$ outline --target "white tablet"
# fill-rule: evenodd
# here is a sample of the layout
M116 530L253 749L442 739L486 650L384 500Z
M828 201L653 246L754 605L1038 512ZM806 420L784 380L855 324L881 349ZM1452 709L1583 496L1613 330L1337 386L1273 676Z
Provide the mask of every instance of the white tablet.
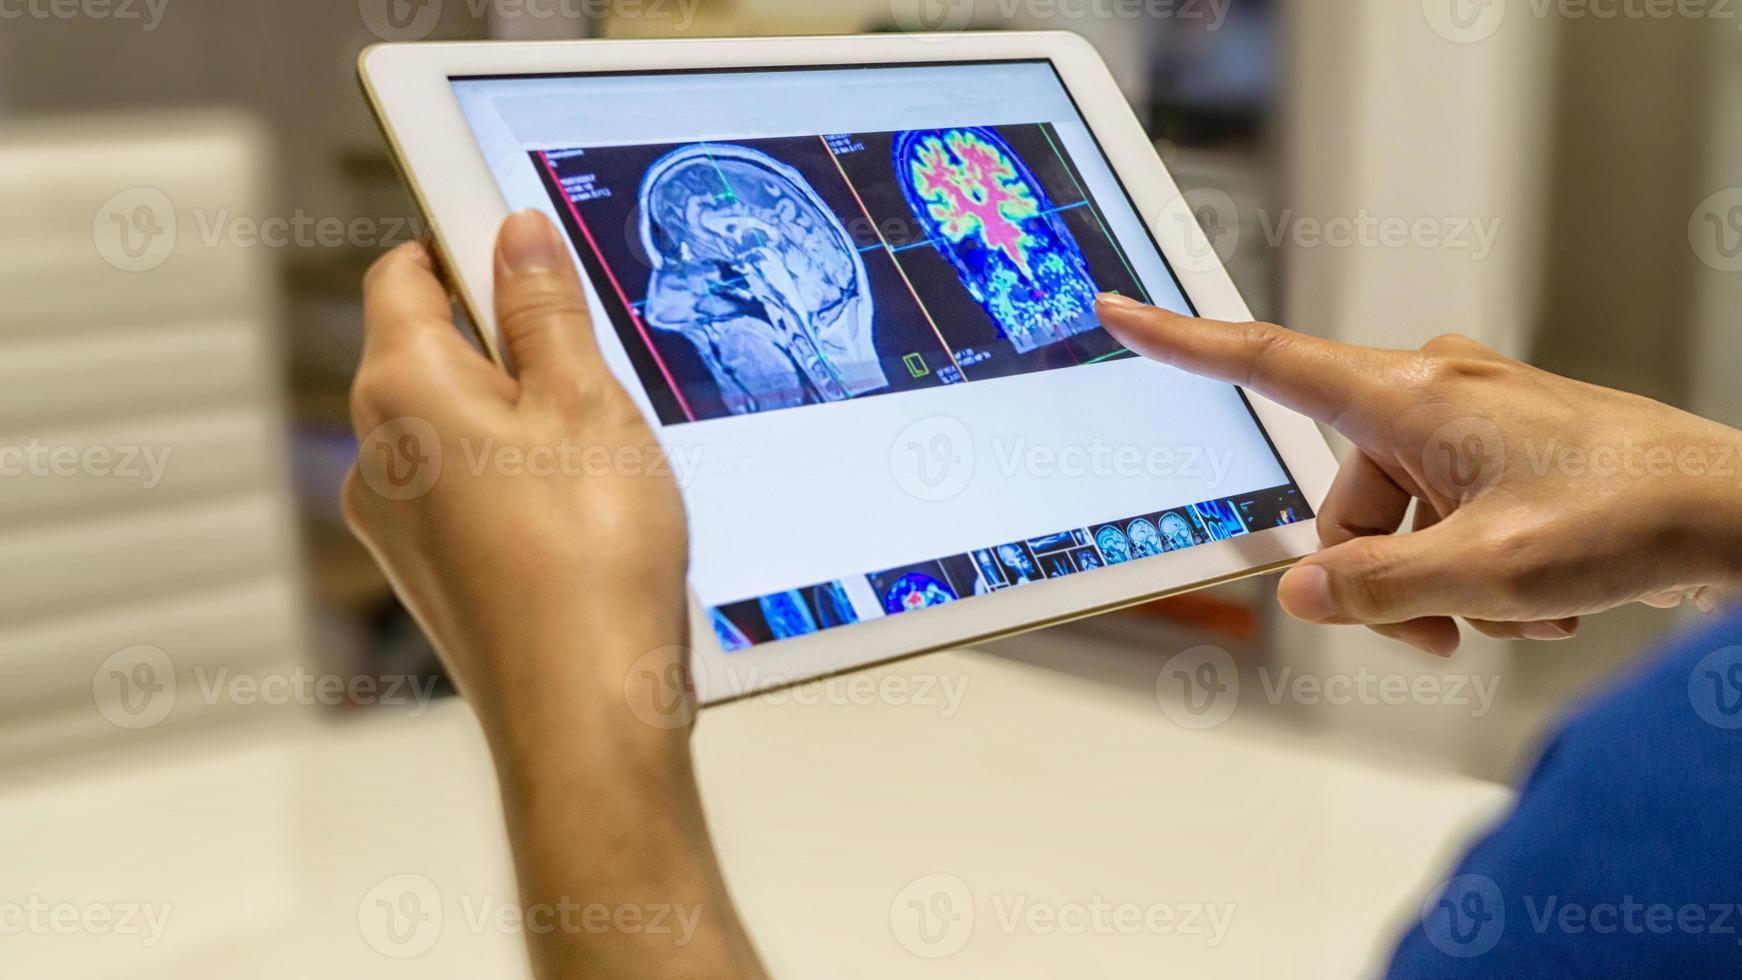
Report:
M1134 357L1095 322L1092 299L1105 290L1220 319L1248 320L1249 314L1096 51L1066 32L980 35L393 45L370 48L360 62L365 86L488 350L500 360L492 314L491 253L498 226L510 211L537 207L560 224L590 285L593 317L607 361L655 427L689 507L695 685L709 704L901 656L957 646L1280 567L1316 548L1313 515L1335 467L1315 424L1257 396Z

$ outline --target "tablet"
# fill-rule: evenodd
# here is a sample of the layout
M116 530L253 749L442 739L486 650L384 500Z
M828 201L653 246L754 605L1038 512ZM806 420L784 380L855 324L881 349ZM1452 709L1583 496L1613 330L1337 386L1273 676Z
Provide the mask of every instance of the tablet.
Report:
M501 361L492 313L491 252L499 224L512 210L539 208L561 226L589 285L593 320L607 361L654 427L689 508L694 687L701 704L713 703L902 656L958 646L1281 567L1316 548L1315 512L1336 465L1315 424L1251 393L1136 358L1095 322L1094 296L1113 291L1183 312L1240 321L1251 317L1097 53L1074 34L1048 33L725 40L385 45L364 52L365 87L488 352Z

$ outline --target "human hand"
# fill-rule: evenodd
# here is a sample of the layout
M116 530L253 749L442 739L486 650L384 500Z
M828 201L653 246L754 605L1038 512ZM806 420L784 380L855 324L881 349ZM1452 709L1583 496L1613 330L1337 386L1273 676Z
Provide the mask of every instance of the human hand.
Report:
M681 499L653 432L600 357L578 275L556 228L536 212L522 212L504 223L495 258L495 303L502 334L520 374L512 378L478 353L457 331L448 297L423 246L408 243L378 260L365 281L365 348L350 400L361 453L343 492L346 517L432 640L459 687L487 724L523 713L553 692L609 692L620 702L629 666L649 651L685 645L687 535Z
M1291 615L1317 624L1364 624L1433 654L1448 655L1459 645L1458 616L1489 636L1558 640L1574 635L1580 616L1638 600L1665 607L1692 595L1705 608L1742 577L1742 486L1736 473L1742 432L1638 396L1563 378L1518 362L1460 335L1441 336L1417 351L1378 350L1329 342L1265 323L1233 324L1185 317L1106 294L1096 307L1103 325L1130 348L1157 361L1245 387L1336 429L1355 444L1317 515L1322 551L1301 561L1279 583L1279 600ZM1397 535L1412 502L1417 502L1413 533Z

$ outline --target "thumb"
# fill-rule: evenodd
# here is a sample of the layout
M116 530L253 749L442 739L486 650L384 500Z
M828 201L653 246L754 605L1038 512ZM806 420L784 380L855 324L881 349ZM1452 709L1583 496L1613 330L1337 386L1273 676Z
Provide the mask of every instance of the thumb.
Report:
M1405 534L1358 537L1305 558L1284 575L1278 587L1278 599L1291 616L1309 622L1325 624L1394 624L1431 616L1482 615L1483 595L1470 570L1475 565L1462 554L1464 537L1450 526L1458 522L1449 519L1428 529Z
M601 364L584 288L566 247L555 226L540 212L529 210L510 215L500 231L495 256L495 306L500 330L522 382L573 384Z

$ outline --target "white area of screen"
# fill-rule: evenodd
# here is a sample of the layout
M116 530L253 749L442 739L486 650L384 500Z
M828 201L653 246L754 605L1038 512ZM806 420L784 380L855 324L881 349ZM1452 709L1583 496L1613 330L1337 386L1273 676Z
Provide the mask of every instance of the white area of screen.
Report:
M703 605L718 605L1092 524L1282 485L1287 476L1235 388L1144 361L1128 360L759 414L659 427L661 441L690 472L683 483L692 539L691 585ZM1050 65L1027 63L471 80L456 80L452 88L510 208L557 212L527 154L530 150L1051 122L1143 284L1157 304L1184 311L1185 301ZM972 477L960 494L943 501L922 500L903 488L913 474L895 458L908 427L938 416L961 421L973 438ZM606 360L652 419L650 404L594 291L593 314ZM1068 474L1045 463L1050 453L1082 463Z

